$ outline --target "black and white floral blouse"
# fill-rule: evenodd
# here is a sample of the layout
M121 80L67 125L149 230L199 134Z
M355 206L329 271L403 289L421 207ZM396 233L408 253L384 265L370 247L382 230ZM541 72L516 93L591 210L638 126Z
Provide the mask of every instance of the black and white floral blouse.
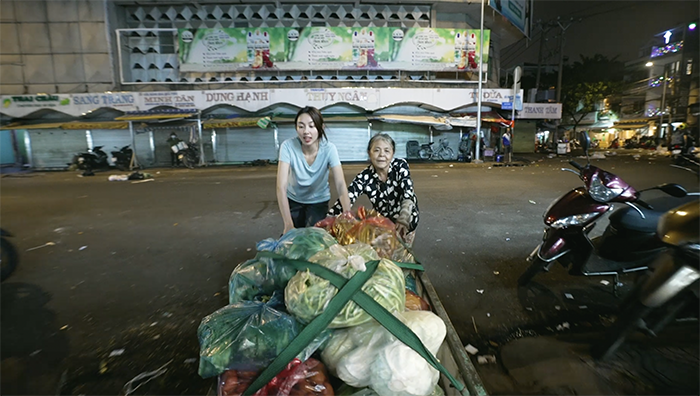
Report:
M409 223L409 232L415 230L419 220L419 211L408 164L405 159L394 158L391 163L386 182L381 181L374 168L371 164L354 178L352 182L348 187L348 196L352 205L360 195L366 194L377 212L395 222L400 213L402 201L407 199L413 201L414 206ZM329 215L335 216L343 213L339 199L330 210Z

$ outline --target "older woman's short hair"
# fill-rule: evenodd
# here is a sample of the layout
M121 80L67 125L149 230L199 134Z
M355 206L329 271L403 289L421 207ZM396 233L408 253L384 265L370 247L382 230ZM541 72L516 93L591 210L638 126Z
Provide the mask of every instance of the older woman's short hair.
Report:
M367 149L368 152L370 152L373 145L378 141L384 141L390 144L392 148L392 151L395 152L395 143L393 139L388 134L384 133L377 133L379 134L374 135L369 141Z

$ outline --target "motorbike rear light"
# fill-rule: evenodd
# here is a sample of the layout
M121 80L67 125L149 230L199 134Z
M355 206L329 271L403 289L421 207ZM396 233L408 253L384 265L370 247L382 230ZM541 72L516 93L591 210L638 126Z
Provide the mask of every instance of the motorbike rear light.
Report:
M588 192L593 199L599 202L608 202L617 197L625 191L621 188L611 188L606 186L600 179L597 174L593 174L591 178L590 184L588 188Z
M565 217L557 220L552 223L550 227L557 228L565 228L571 226L578 226L582 225L586 223L590 220L600 215L600 213L588 213L584 214L581 214L570 216Z

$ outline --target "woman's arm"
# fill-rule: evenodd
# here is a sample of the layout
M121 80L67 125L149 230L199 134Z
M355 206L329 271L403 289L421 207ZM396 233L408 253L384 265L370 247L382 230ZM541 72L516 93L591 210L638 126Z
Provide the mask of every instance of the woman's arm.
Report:
M291 215L287 194L288 181L290 168L290 164L286 162L280 161L278 162L277 183L276 192L279 209L284 223L284 230L283 234L285 234L292 229L295 229Z
M339 198L343 211L343 212L350 211L352 206L348 195L348 189L345 181L343 172L342 165L338 165L330 169L333 175L335 185Z
M362 174L363 176L364 172L361 172L356 176L348 187L348 195L350 202L351 207L360 195L362 195L364 187ZM327 213L331 216L336 216L344 212L341 203L339 198Z

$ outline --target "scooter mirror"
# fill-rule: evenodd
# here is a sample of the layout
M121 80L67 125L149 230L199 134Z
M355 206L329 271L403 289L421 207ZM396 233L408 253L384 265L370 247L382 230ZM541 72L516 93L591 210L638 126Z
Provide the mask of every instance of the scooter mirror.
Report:
M668 184L663 184L656 187L658 189L671 196L679 198L685 197L687 194L687 190L679 184L673 183L666 183Z
M591 143L590 138L587 131L582 131L580 135L580 143L585 154L588 156L588 151L590 147Z

